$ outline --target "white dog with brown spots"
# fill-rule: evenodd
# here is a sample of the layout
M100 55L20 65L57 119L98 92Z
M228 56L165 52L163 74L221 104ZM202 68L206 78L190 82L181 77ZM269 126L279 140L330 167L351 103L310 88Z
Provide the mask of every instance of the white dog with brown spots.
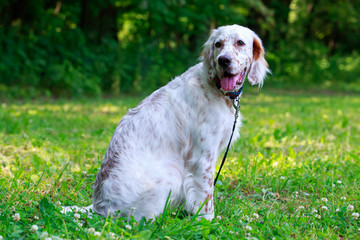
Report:
M261 86L266 75L270 71L264 58L264 51L260 38L250 29L235 24L214 29L204 47L202 61L152 94L144 100L135 108L130 110L118 125L112 138L94 185L93 204L94 211L102 215L115 215L119 209L121 215L128 216L133 215L137 221L143 217L150 219L162 213L170 192L170 199L171 207L175 207L185 203L185 209L192 213L198 212L200 206L205 203L200 212L204 218L211 220L214 216L214 202L213 198L215 165L220 153L226 146L232 131L235 111L232 100L229 96L236 95L242 87L246 74L251 84L257 84ZM233 142L239 135L238 130L242 122L238 121L234 135Z

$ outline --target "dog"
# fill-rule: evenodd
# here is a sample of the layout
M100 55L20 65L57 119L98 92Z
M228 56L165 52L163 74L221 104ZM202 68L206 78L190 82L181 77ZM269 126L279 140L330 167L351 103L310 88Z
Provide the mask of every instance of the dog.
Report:
M237 25L222 26L213 30L204 47L200 62L156 91L146 98L135 108L130 110L120 122L114 133L94 183L93 202L94 212L104 216L110 215L117 216L118 210L122 216L133 216L137 221L142 218L151 219L162 213L168 198L172 208L183 204L186 211L193 213L199 212L201 216L209 220L214 219L214 183L215 165L221 151L226 147L231 134L234 120L233 95L240 94L246 75L251 84L262 86L264 79L269 71L267 62L264 57L265 52L260 39L253 31L248 28ZM239 136L239 128L241 124L241 115L239 115L234 134L233 143Z

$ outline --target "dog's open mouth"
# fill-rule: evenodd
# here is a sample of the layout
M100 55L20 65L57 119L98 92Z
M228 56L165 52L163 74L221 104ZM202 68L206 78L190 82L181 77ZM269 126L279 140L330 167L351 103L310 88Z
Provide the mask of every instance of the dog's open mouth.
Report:
M247 68L245 68L241 73L237 74L234 75L228 72L224 72L223 76L220 81L221 88L226 91L230 91L235 90L240 87L243 83L245 78Z

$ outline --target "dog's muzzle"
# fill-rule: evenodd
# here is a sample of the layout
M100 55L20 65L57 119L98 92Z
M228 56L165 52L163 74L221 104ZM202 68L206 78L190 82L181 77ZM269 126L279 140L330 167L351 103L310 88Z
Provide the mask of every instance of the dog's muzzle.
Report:
M219 90L225 95L228 96L232 99L233 99L240 95L242 91L246 74L247 74L247 68L244 68L244 69L241 73L234 75L231 74L226 72L224 73L222 78L216 77L215 78L216 85Z

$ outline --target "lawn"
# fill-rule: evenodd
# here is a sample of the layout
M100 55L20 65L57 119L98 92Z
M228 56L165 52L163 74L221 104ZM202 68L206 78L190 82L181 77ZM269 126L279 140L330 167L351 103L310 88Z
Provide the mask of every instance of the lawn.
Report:
M96 239L103 238L112 239L123 238L152 239L237 239L245 238L270 239L312 239L316 238L335 239L360 239L360 97L343 95L285 94L268 93L256 94L245 92L241 101L241 112L244 117L244 126L241 130L241 136L231 150L215 192L215 219L211 222L188 215L180 209L166 209L163 215L153 221L130 221L120 218L115 219L81 213L61 214L61 205L88 206L91 202L92 191L91 187L114 130L118 123L130 108L136 106L141 99L136 97L128 97L92 100L49 100L4 102L0 104L0 235L5 239Z

